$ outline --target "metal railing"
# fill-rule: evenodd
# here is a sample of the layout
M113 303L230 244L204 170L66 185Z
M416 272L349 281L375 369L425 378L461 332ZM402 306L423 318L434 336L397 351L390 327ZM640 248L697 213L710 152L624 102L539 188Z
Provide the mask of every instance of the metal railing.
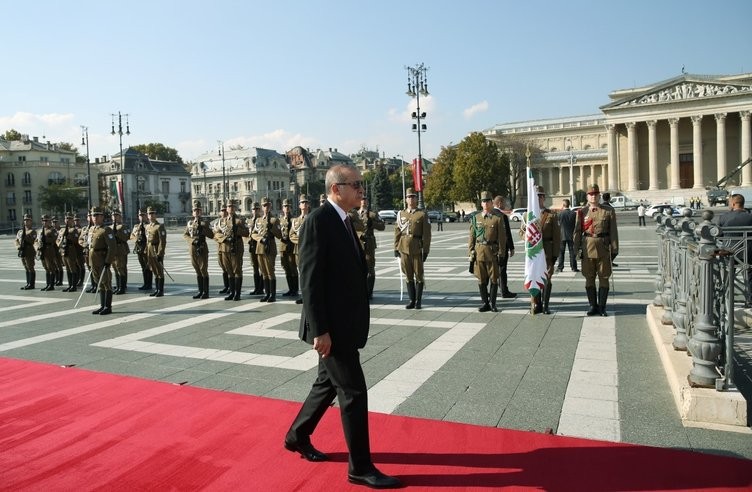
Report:
M733 374L735 318L735 310L750 306L752 295L750 288L752 252L752 227L721 227L713 222L713 211L705 210L701 216L692 216L692 210L686 209L682 217L657 216L658 262L655 296L652 304L665 308L660 323L674 326L675 333L672 345L675 350L687 351L692 357L693 366L688 376L691 386L714 388L721 391L734 388Z

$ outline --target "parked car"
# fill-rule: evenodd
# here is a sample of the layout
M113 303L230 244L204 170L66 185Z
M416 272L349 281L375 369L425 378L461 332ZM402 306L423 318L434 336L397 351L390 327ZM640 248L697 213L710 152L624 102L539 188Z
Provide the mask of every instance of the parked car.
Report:
M432 211L428 211L428 215L430 222L434 223L436 222L443 221L444 219L444 214L440 211L434 210L430 210Z
M652 217L659 214L664 214L666 210L670 211L670 214L674 216L678 216L682 214L676 206L669 204L657 204L651 206L646 210L645 215L648 217Z
M482 211L476 210L465 214L464 219L465 222L470 222L474 216L481 212Z
M397 212L394 210L382 210L378 212L379 217L387 224L392 224L396 222L397 218Z
M515 208L517 209L513 209L509 217L511 219L510 220L518 222L524 220L524 217L527 212L527 208Z

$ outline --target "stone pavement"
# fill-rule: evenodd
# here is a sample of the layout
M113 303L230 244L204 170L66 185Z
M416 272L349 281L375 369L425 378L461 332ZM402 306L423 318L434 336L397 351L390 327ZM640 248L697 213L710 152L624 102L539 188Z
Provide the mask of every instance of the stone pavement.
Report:
M625 223L620 226L621 248L608 317L585 317L584 278L568 270L553 277L552 315L529 315L527 296L499 301L501 313L478 313L479 299L476 280L467 272L467 224L446 224L443 231L435 232L427 267L427 286L422 310L405 310L400 299L399 269L392 254L390 229L378 235L376 295L372 305L371 337L362 353L371 411L543 432L549 430L564 435L696 450L752 459L752 437L747 433L683 427L645 318L646 305L653 299L656 265L656 241L653 229ZM252 280L246 255L244 294L240 302L226 302L218 294L207 300L193 300L195 278L181 234L175 229L168 235L166 267L175 281L167 281L165 298L152 298L137 290L141 280L135 255L130 257L129 294L115 297L111 317L90 315L98 297L87 293L78 308L74 308L78 293L19 291L24 279L11 237L0 237L0 356L32 360L201 387L299 401L305 397L315 376L316 354L297 338L300 307L280 294L287 289L283 274L278 266L278 302L268 305L248 296ZM521 294L524 265L521 241L509 266L511 289ZM219 290L220 277L213 245L210 250L213 293Z

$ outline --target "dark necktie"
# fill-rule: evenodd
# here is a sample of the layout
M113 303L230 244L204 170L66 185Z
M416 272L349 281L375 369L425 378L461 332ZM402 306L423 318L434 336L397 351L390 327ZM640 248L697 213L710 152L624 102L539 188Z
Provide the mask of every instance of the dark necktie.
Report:
M349 216L346 216L344 222L352 242L353 246L358 254L359 254L360 251L357 244L357 240L355 236L351 221Z

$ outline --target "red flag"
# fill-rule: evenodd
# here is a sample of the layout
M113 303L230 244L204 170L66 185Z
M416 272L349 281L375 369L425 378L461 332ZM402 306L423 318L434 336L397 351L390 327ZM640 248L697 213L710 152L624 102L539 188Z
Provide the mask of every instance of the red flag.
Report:
M413 177L414 188L416 192L421 192L423 188L422 173L422 159L413 159L413 167L412 171Z

